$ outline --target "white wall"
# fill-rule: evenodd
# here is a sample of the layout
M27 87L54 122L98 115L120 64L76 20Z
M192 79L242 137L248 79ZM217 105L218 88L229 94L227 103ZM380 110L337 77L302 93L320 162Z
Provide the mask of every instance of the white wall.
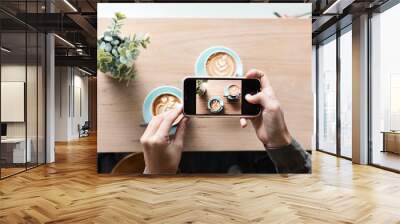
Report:
M30 74L36 74L36 68L32 66L28 66L17 64L6 64L1 66L1 81L11 81L26 82L25 77L26 79L26 70ZM7 122L7 137L25 137L25 122ZM31 117L31 113L28 113L28 122L34 121L36 124L36 117ZM34 93L27 93L28 97L36 97L36 89ZM29 127L33 126L31 123L27 125ZM26 99L31 103L32 99ZM1 108L1 110L7 110L7 108ZM28 132L28 137L30 137L29 134L31 132Z
M88 78L84 76L80 71L75 68L69 67L56 67L55 72L56 76L55 91L55 141L67 141L79 138L78 128L78 124L83 125L88 119ZM78 105L81 105L81 114ZM78 97L80 93L81 97Z
M88 78L80 75L74 75L74 86L75 86L73 94L76 94L73 97L75 101L75 105L71 112L75 112L76 113L72 113L71 125L72 129L71 130L71 134L74 138L78 138L79 136L78 130L77 128L78 124L83 125L85 121L88 121ZM80 99L76 96L78 96L78 91L80 91ZM81 112L79 111L79 107L81 107ZM77 101L81 101L80 103Z
M24 65L14 64L7 64L1 66L1 81L12 81L25 82L26 68L24 63ZM7 136L10 137L25 137L25 122L10 122L12 123L7 123ZM7 108L1 108L1 110L7 110ZM28 71L32 68L28 67Z
M68 122L69 116L69 98L68 94L69 90L70 80L69 67L56 67L55 70L55 141L67 141L68 139L69 126Z
M44 163L45 138L44 140L45 132L44 101L45 97L44 82L44 76L41 66L34 66L14 63L12 64L3 64L1 67L1 82L24 82L26 85L26 106L24 105L21 112L26 114L26 120L21 122L7 122L7 138L24 138L25 134L29 140L32 153L31 153L33 163L38 158L40 163ZM13 111L6 111L14 109L9 107L2 107L1 110L13 113ZM2 98L7 96L2 95Z
M24 122L25 118L24 117L24 111L25 104L24 106L25 98L25 82L9 82L1 81L1 108L5 108L1 110L1 122Z

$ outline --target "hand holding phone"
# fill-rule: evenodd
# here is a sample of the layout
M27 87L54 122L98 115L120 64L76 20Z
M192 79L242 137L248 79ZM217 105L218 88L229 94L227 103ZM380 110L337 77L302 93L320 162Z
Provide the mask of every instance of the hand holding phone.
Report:
M188 77L184 79L183 89L184 95L184 114L188 116L194 116L217 117L223 116L250 117L255 117L260 113L261 109L260 105L250 103L244 98L248 94L256 94L261 91L261 85L259 79L231 78L220 78L198 77Z
M262 91L256 94L246 95L245 97L247 101L253 104L257 104L261 105L262 115L254 118L249 119L252 123L255 131L258 138L264 145L268 149L277 149L291 144L292 138L288 130L284 119L284 115L281 109L279 101L276 96L269 80L265 73L261 71L253 69L246 73L246 78L251 79L256 79L260 80L261 84ZM246 119L240 118L240 123L242 127L246 127Z

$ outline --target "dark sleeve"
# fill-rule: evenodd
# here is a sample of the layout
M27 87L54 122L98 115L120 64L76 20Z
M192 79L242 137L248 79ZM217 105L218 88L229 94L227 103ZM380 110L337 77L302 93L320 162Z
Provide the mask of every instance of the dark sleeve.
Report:
M265 147L267 152L269 156L273 162L278 173L311 173L312 168L311 165L311 161L310 154L307 153L297 141L293 139L291 143L287 146L281 148L273 149L269 149Z

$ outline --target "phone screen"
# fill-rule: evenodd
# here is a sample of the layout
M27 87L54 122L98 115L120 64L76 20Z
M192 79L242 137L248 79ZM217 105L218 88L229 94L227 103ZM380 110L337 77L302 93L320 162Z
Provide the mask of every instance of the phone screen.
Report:
M260 110L260 105L252 104L246 101L244 96L247 94L254 94L260 91L260 81L255 79L231 78L227 79L219 78L202 78L192 77L184 79L184 113L188 115L215 116L255 116L259 114Z

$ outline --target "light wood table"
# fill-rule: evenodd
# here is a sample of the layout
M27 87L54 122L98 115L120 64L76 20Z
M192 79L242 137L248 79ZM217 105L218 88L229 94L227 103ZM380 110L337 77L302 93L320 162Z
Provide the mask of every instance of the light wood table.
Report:
M311 19L184 19L127 19L122 29L122 36L128 36L137 33L150 33L151 43L147 49L142 51L136 63L138 72L137 79L127 86L98 72L98 152L137 152L142 150L139 140L145 128L140 126L142 122L142 106L144 98L153 89L162 85L169 85L182 88L182 79L186 76L193 74L195 61L203 50L216 45L226 46L236 51L241 58L245 71L253 68L257 68L266 72L270 78L272 84L281 103L290 132L306 149L310 149L313 130L313 107L311 63ZM184 147L186 151L221 151L244 150L265 150L256 137L251 125L245 129L241 129L237 118L193 118L190 122ZM112 20L105 18L98 21L98 34L102 34Z
M400 154L400 131L395 132L393 131L385 131L380 133L383 133L383 151L381 152L390 152L398 154Z

